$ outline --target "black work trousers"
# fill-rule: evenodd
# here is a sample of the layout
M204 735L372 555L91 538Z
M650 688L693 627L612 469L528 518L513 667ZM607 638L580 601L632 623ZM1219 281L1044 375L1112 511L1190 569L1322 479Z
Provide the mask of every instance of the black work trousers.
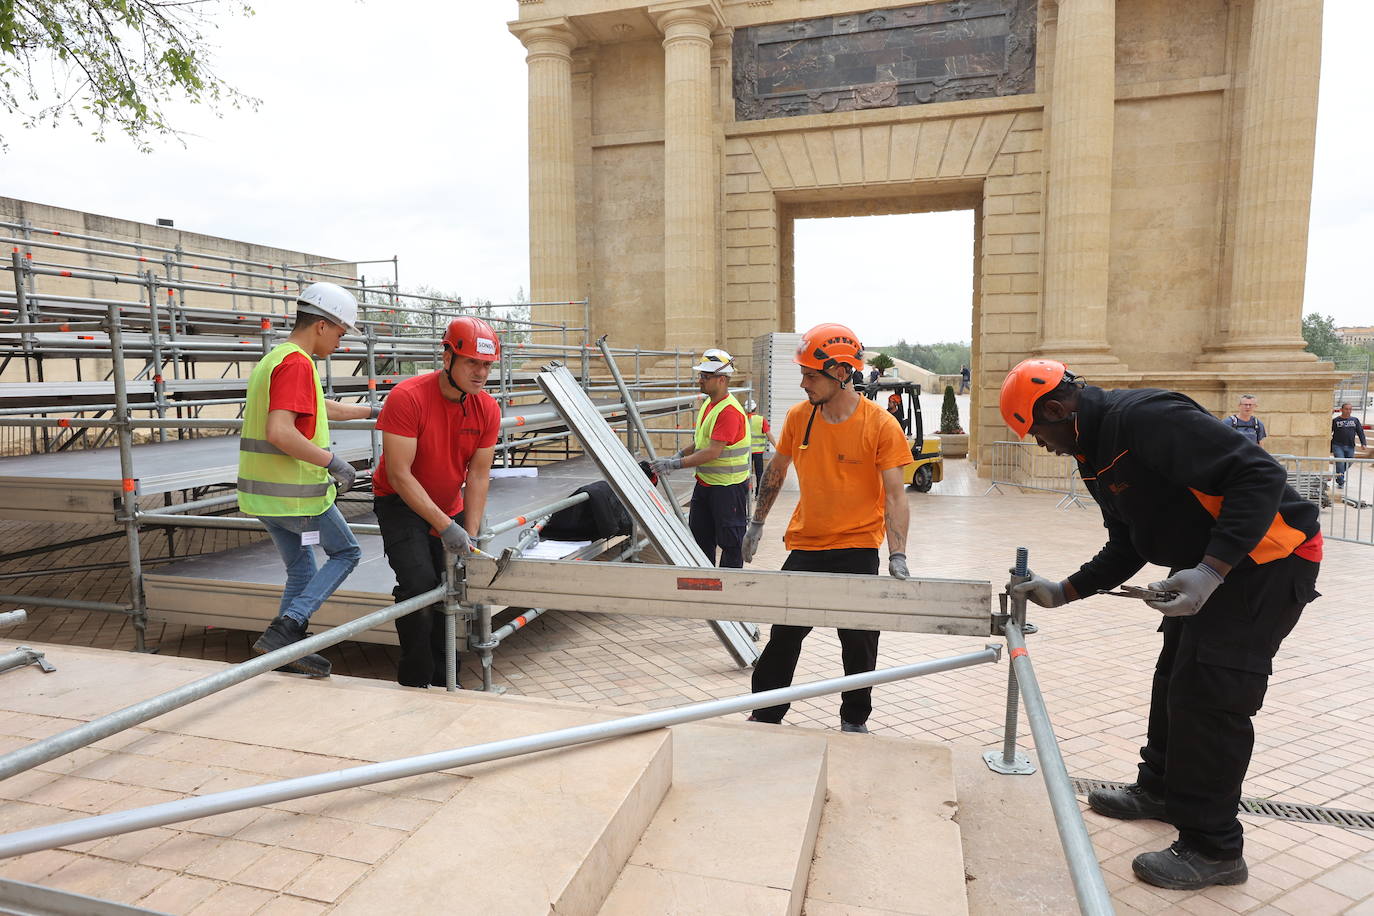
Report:
M1252 718L1261 707L1277 649L1297 622L1304 606L1318 596L1315 587L1319 564L1292 556L1258 566L1248 559L1235 568L1195 617L1165 617L1160 627L1164 641L1154 674L1146 745L1141 748L1138 783L1147 790L1165 798L1168 817L1186 844L1212 858L1233 860L1243 854L1243 830L1236 813L1254 742Z
M771 627L768 642L756 663L752 678L752 691L757 692L789 686L792 682L804 638L811 632L811 627L776 624ZM880 566L877 548L843 548L826 550L792 550L783 565L783 570L877 575ZM843 667L845 675L867 672L876 668L880 631L838 629ZM872 712L871 687L842 692L840 716L845 723L864 724ZM753 711L754 718L763 722L780 723L791 705L781 704Z
M442 583L447 559L442 539L430 534L430 523L413 511L398 494L375 496L374 509L382 535L385 554L397 580L393 593L394 601L399 602L433 589ZM395 624L400 646L397 680L401 685L414 687L445 686L445 629L442 608L436 604L396 619ZM452 520L463 526L463 516L461 512Z
M708 486L697 480L691 499L688 524L695 541L712 564L728 568L743 568L742 543L747 524L748 500L748 480L739 483L721 486ZM717 565L717 548L719 548L719 562Z

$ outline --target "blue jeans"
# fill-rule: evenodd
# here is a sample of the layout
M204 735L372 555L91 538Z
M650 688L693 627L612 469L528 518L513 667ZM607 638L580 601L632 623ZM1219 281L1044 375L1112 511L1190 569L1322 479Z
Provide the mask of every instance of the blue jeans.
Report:
M1332 444L1332 455L1337 458L1354 458L1354 445L1344 445ZM1345 475L1348 468L1348 462L1335 461L1336 485L1343 488Z
M287 578L278 613L304 624L355 568L361 559L361 549L336 505L317 516L258 517L266 526L286 566ZM302 544L302 533L318 531L319 543L329 558L317 571L314 551L310 546Z

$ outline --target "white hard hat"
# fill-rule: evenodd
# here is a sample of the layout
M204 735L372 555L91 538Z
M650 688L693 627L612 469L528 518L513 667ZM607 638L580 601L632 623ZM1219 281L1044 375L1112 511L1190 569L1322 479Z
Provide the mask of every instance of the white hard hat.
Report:
M692 367L692 371L698 372L730 375L733 371L733 358L727 351L717 348L710 348L704 351L702 359L700 363Z
M753 412L757 409L757 405L754 399L750 399L746 401L745 407L747 412Z
M320 315L346 327L354 333L361 333L356 325L358 318L358 305L353 295L337 284L326 282L315 282L304 289L297 298L297 311Z

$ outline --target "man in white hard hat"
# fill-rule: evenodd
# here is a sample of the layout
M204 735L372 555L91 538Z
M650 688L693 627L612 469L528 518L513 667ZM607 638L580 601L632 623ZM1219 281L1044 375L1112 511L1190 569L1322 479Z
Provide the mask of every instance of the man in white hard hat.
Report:
M328 420L366 419L377 413L367 404L346 404L324 398L314 360L333 354L345 332L357 332L357 303L349 292L336 284L321 282L308 286L298 297L295 324L288 338L265 355L249 376L239 456L238 503L241 512L258 517L265 525L286 565L287 579L276 618L251 647L262 655L303 639L310 617L357 565L362 555L358 545L334 500L352 486L357 472L331 449ZM327 659L313 653L290 664L288 669L316 677L328 676L332 667ZM329 559L317 570L313 545L321 545Z
M718 347L705 350L700 362L691 368L698 374L699 389L707 396L698 413L693 442L672 456L658 459L653 464L654 471L661 475L682 468L696 468L696 483L689 511L689 527L697 543L712 563L716 565L719 548L719 567L743 567L741 547L747 522L750 457L750 429L744 409L729 391L729 382L734 367L731 355Z

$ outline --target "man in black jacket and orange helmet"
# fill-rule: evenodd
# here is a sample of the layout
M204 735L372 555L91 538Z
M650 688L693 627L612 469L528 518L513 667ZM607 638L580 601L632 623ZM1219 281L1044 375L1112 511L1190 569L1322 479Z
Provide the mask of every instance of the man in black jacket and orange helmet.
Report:
M1122 789L1094 790L1088 799L1092 810L1112 818L1165 820L1179 829L1179 838L1169 849L1138 855L1132 865L1138 878L1160 887L1182 890L1243 883L1248 876L1237 808L1254 741L1251 719L1261 706L1275 653L1315 591L1322 542L1316 507L1287 486L1285 472L1264 450L1237 437L1202 407L1182 394L1157 389L1107 390L1087 385L1053 359L1028 359L1017 365L1004 380L999 401L1003 419L1021 437L1028 433L1047 451L1076 458L1083 481L1101 510L1109 538L1097 555L1061 582L1035 576L1012 591L1043 607L1055 607L1120 585L1149 562L1170 568L1170 577L1149 586L1174 595L1145 602L1162 613L1163 644L1154 675L1147 735L1135 783Z

